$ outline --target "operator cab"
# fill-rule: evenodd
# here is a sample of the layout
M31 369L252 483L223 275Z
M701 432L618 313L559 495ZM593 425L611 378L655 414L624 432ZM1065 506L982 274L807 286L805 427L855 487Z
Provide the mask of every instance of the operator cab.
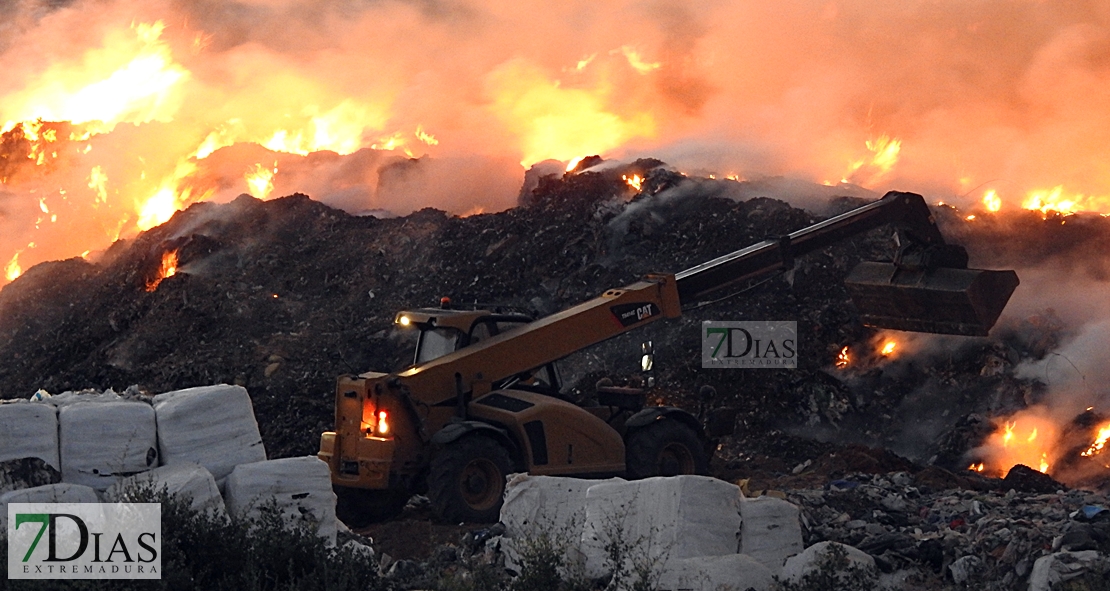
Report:
M534 318L521 314L505 314L492 312L488 310L455 310L447 308L425 308L399 312L395 318L395 325L405 328L418 328L419 333L413 365L420 365L495 336L518 326L531 322ZM495 389L517 388L550 395L559 396L561 381L557 366L553 363L503 380L495 385Z

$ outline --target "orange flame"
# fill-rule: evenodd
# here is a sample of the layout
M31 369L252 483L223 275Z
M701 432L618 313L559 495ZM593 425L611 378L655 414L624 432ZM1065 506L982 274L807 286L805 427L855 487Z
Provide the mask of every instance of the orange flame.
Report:
M835 364L837 368L842 369L846 368L850 363L849 346L844 346L841 350L837 357Z
M982 201L985 209L990 212L997 212L1001 209L1002 203L1001 199L995 190L991 189L984 194Z
M23 251L19 250L15 254L8 263L5 268L5 276L8 282L13 281L19 277L22 273L22 268L21 268L18 260Z
M1057 445L1059 429L1050 418L1042 416L1035 411L1026 411L1002 423L988 439L985 445L978 453L983 457L984 470L993 474L1004 475L1009 469L1018 464L1023 464L1047 474L1051 466L1050 456Z
M1101 454L1108 440L1110 440L1110 423L1108 423L1099 429L1098 434L1093 442L1087 450L1081 452L1081 456L1086 457L1091 457L1095 455Z
M981 462L977 464L973 463L967 469L972 471L981 472L985 470L985 464Z
M178 251L174 250L163 253L160 270L157 276L148 281L146 285L146 292L154 292L163 280L176 274L178 263Z
M622 175L622 179L627 183L627 185L634 189L638 192L642 190L642 184L644 179L638 174L635 174L630 177L626 175Z
M888 340L883 345L879 352L882 356L889 356L893 354L897 346L897 342L892 340Z
M266 199L274 189L273 179L277 172L277 164L276 161L272 170L264 167L260 164L255 164L252 170L248 171L245 177L246 182L252 195L260 199Z

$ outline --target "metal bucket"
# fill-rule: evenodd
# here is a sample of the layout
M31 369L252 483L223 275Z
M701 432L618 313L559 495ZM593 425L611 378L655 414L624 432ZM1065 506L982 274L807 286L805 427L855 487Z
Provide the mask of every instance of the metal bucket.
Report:
M1019 282L1015 271L938 268L931 271L906 270L889 263L864 262L858 265L849 275L845 282L852 299L860 313L862 322L868 326L910 331L973 336L986 336L1002 311Z

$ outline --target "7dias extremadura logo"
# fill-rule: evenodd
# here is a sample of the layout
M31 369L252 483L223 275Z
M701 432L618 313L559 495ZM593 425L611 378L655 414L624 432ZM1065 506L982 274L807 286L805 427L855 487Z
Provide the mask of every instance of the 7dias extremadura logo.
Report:
M702 325L702 368L797 368L797 323L793 321L704 321Z
M10 503L7 512L8 568L9 579L161 579L161 534L160 505L155 503Z

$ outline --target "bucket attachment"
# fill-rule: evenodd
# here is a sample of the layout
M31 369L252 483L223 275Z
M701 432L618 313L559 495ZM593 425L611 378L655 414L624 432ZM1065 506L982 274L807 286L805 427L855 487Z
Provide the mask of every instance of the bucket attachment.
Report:
M986 336L1002 311L1019 282L1016 273L1010 269L1004 271L948 268L942 267L929 271L900 268L891 263L864 262L858 265L849 275L845 283L865 325L874 327L910 331L973 336Z

